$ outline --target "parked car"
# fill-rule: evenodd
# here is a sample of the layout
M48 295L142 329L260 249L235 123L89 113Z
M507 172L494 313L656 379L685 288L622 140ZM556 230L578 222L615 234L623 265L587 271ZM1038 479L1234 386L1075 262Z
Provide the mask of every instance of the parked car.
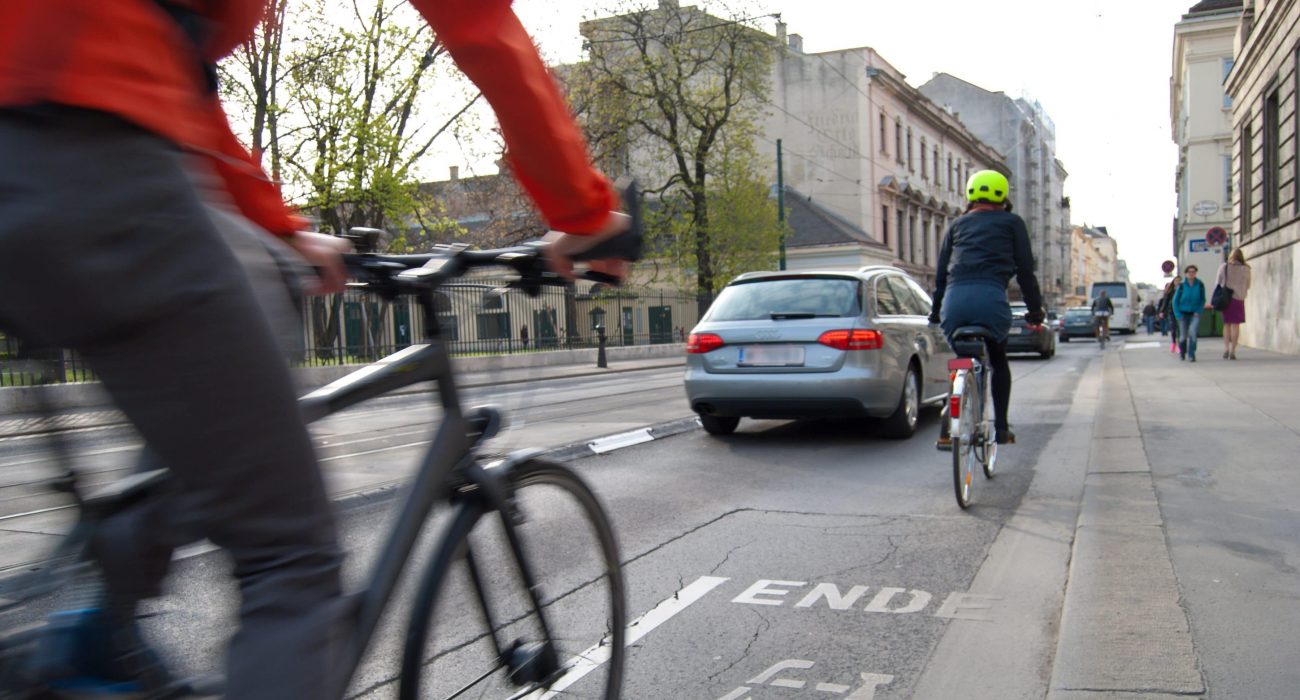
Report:
M1007 353L1036 353L1045 359L1051 358L1055 354L1056 344L1055 334L1046 323L1032 327L1025 318L1028 311L1027 305L1023 303L1011 303L1012 323L1007 342Z
M932 300L917 282L893 266L868 266L856 272L757 272L740 275L725 287L688 339L685 387L690 405L710 435L733 433L742 417L788 419L823 417L860 417L879 420L887 436L906 439L914 432L921 407L942 404L948 393L947 361L954 356L939 328L927 322Z
M1072 338L1083 337L1094 338L1096 333L1095 319L1090 306L1078 306L1067 309L1062 326L1058 334L1061 342L1068 342Z

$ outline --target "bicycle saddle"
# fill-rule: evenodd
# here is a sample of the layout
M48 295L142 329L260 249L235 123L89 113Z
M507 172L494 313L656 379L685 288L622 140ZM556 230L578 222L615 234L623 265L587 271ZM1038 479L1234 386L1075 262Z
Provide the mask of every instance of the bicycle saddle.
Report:
M996 342L996 336L992 331L982 326L969 325L960 327L951 334L951 344L955 353L961 357L973 357L982 358L985 353L985 341Z

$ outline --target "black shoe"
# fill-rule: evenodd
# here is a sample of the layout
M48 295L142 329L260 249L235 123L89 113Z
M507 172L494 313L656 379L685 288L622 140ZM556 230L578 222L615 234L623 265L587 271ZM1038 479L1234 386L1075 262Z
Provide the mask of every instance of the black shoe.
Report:
M995 429L995 442L1000 445L1005 444L1014 444L1016 441L1016 437L1013 431L1008 426L1007 428Z

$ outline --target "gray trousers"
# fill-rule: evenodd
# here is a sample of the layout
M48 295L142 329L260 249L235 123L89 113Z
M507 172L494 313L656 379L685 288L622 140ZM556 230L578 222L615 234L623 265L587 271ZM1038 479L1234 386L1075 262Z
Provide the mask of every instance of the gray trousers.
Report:
M0 328L30 340L79 351L145 439L150 452L176 476L174 493L104 524L96 543L112 596L135 599L157 594L174 547L202 535L230 552L241 592L240 627L230 644L227 662L228 698L325 698L338 628L341 559L331 507L270 317L287 314L289 295L256 229L232 212L219 189L205 189L210 178L170 144L112 117L89 111L50 107L32 111L0 111Z

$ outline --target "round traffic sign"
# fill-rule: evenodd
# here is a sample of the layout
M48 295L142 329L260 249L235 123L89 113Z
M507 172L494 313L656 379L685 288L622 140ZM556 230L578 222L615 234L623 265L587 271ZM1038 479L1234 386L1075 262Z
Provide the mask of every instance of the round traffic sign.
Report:
M1161 268L1163 273L1168 274L1173 272L1176 266L1173 261L1166 260L1162 263Z
M1212 246L1220 246L1226 244L1228 236L1226 231L1221 227L1211 227L1206 234L1206 243Z

